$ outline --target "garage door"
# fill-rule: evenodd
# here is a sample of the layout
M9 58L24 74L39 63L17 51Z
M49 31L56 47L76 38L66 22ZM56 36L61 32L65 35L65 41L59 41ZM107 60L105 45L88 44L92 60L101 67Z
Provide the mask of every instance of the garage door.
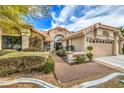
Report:
M91 47L92 45L94 49L93 50L94 57L98 57L107 56L112 56L113 54L113 41L104 41L106 40L102 41L103 40L99 41L95 41L91 42Z

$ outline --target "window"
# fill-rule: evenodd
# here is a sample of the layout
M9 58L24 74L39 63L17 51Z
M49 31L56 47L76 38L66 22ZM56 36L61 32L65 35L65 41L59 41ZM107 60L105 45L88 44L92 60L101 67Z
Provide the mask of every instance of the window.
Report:
M54 40L55 42L62 41L60 40L64 37L61 35L56 35L58 36L55 36Z
M2 48L5 49L21 49L22 41L21 37L19 36L2 36Z

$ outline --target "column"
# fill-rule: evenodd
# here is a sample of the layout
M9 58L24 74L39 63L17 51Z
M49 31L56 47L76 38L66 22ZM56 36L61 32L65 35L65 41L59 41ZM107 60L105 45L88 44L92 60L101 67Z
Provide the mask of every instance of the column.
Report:
M83 36L82 37L82 52L88 53L87 52L87 45L88 47L87 36L85 35Z
M54 42L51 42L50 45L50 50L51 52L55 50L54 47Z
M2 30L0 28L0 50L2 50Z
M22 49L29 48L29 35L31 34L22 34Z
M2 35L0 33L0 50L2 50Z
M120 41L120 48L119 46L120 50L120 54L123 54L122 50L124 42L124 41Z
M119 55L119 37L116 33L114 43L114 55Z

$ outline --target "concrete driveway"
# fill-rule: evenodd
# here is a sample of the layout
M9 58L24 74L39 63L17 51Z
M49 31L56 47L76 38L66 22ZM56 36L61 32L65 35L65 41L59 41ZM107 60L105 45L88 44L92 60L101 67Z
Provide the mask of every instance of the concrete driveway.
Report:
M99 63L110 67L118 70L124 72L124 55L120 55L116 56L111 56L105 57L95 58L94 60Z

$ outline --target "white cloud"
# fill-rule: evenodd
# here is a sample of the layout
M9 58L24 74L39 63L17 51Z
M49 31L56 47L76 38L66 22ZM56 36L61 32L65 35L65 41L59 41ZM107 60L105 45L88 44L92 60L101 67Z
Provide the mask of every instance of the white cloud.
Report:
M77 6L65 6L62 10L60 14L60 17L58 19L59 22L63 22L67 21L67 17L68 18L72 15L74 11Z
M124 11L123 13L124 9L124 6L98 6L96 9L87 11L85 12L85 16L79 18L73 23L65 26L68 30L72 31L76 31L84 28L95 23L102 22L100 23L106 24L108 25L117 27L122 26L124 25L124 19L123 21L124 17ZM99 15L101 14L107 14L105 15ZM100 16L95 16L98 15Z
M74 22L75 21L78 19L74 16L71 16L70 19L70 21Z
M85 8L79 12L83 14L84 15L79 18L77 18L74 14L78 12L74 10L79 7L77 6L65 6L62 10L59 17L58 18L56 17L54 11L52 14L53 21L52 24L52 28L59 26L64 27L69 30L72 31L77 31L84 28L89 26L95 23L99 23L98 22L108 25L116 27L123 26L124 26L124 6L112 6L108 5L110 6L104 5L106 6L96 6L94 9L93 6L85 6ZM74 23L68 23L68 19L73 22Z

